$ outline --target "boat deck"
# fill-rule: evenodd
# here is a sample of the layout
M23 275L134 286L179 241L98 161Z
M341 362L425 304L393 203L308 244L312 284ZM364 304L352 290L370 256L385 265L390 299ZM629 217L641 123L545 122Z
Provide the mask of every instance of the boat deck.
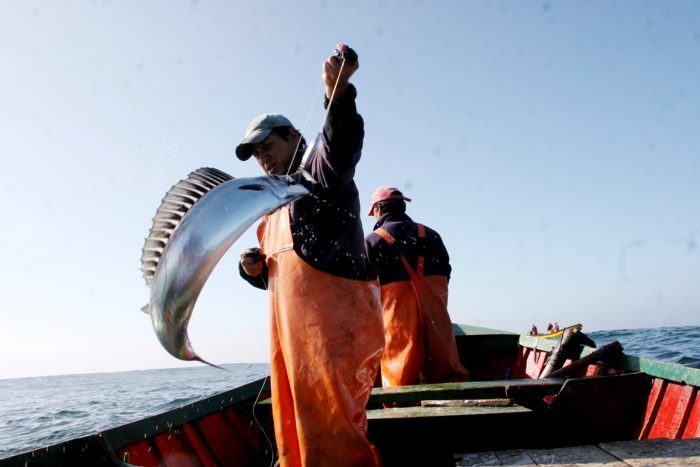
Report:
M692 439L659 439L632 441L608 442L597 445L578 446L547 449L521 449L462 454L455 455L455 466L492 465L538 465L542 466L553 465L560 466L565 465L606 466L700 466L700 438Z

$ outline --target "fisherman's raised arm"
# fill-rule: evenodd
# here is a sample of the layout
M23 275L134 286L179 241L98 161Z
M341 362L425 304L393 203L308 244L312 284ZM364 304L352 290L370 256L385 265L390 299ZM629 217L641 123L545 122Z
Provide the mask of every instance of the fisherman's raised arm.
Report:
M339 43L334 54L327 58L323 65L322 80L326 88L325 106L328 110L327 118L324 123L323 131L325 143L325 154L314 161L315 165L314 176L325 187L344 185L352 180L355 167L360 159L364 136L364 121L357 111L355 100L357 93L355 86L348 81L359 67L358 54L345 44Z

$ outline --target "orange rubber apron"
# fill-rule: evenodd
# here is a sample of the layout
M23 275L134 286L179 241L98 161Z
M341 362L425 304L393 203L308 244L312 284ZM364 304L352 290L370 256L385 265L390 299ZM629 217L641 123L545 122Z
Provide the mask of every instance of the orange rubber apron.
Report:
M381 363L382 384L384 387L417 384L420 373L426 382L468 381L469 373L460 362L450 318L447 310L448 290L447 276L424 276L424 256L418 256L415 272L405 257L401 256L401 260L409 276L409 281L394 282L381 286L381 297L386 341ZM381 227L374 231L391 245L397 241L392 235ZM425 238L425 227L417 223L419 238Z
M319 271L303 261L293 249L289 209L284 207L264 219L258 228L258 239L267 259L270 320L271 372L272 404L276 439L281 466L381 466L379 451L367 440L367 420L365 410L379 365L384 342L378 282L346 279Z

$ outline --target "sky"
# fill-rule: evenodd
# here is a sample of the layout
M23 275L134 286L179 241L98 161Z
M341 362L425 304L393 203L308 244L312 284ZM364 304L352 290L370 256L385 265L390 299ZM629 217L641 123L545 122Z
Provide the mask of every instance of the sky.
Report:
M283 112L310 139L323 123L321 64L340 41L358 51L360 66L352 81L358 88L357 106L365 120L364 152L355 176L365 212L372 192L380 185L397 185L409 198L408 215L440 232L451 256L450 313L452 321L522 333L556 320L561 326L581 322L586 331L700 324L700 3L693 1L449 1L443 2L358 0L339 4L327 1L95 1L47 2L0 0L0 195L3 205L0 233L0 378L196 366L173 358L159 345L149 317L139 310L150 298L140 270L141 249L166 190L199 167L215 167L238 178L262 175L255 161L239 162L233 154L251 117L263 112ZM238 278L238 251L257 244L251 228L222 259L199 296L188 331L196 352L213 363L265 362L269 359L266 296ZM366 233L373 228L373 218L363 218Z

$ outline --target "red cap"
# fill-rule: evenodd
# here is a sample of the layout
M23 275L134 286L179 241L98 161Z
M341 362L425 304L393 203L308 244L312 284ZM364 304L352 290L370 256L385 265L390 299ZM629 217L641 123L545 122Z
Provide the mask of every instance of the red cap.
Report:
M392 186L382 186L377 189L371 196L370 208L368 215L373 216L373 208L376 203L382 201L392 199L401 199L405 201L411 202L411 199L404 196L401 191L397 188Z

